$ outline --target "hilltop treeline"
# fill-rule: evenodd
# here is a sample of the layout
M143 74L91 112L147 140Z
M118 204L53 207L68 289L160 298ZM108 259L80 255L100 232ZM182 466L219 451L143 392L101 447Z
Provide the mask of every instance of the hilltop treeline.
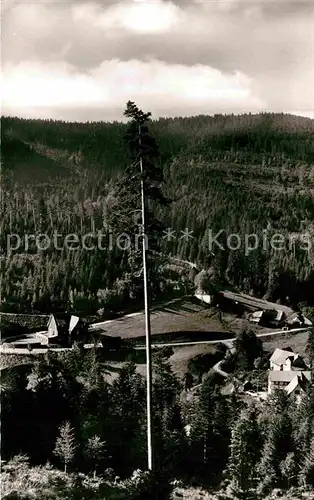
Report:
M152 206L163 227L160 231L160 245L164 254L170 254L196 263L201 268L212 267L222 280L246 292L282 301L288 297L291 303L314 302L314 252L313 248L314 192L314 120L282 114L261 114L257 115L227 116L221 115L186 118L162 119L150 122L150 132L156 137L160 152L157 164L162 167L164 178L163 192L173 202L166 207ZM89 251L80 246L77 250L56 249L54 244L39 252L33 242L26 250L24 243L10 253L8 247L9 234L46 234L51 238L54 231L64 236L74 233L81 239L84 234L101 230L107 234L110 217L116 206L116 182L129 162L124 139L126 125L121 123L71 123L49 120L28 120L6 117L2 119L3 177L3 190L1 246L6 255L2 294L12 306L13 302L39 310L52 299L77 309L83 307L92 313L100 307L121 308L126 301L137 300L141 295L141 280L131 254L116 247ZM162 261L158 262L152 280L154 294L165 293L173 281ZM278 232L284 241L277 246L270 243ZM17 238L11 237L13 249L17 244ZM218 244L210 239L218 233ZM254 250L248 251L245 237ZM127 223L125 233L130 229Z

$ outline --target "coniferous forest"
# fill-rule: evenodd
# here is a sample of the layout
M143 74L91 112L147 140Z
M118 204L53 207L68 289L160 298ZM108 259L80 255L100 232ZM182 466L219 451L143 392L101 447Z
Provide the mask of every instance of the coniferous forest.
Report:
M150 122L149 132L155 137L159 153L155 160L163 178L162 191L167 203L160 203L155 195L151 197L150 205L159 222L158 248L163 255L171 255L195 263L201 268L213 268L221 281L244 292L275 300L314 304L314 196L314 120L288 115L267 113L256 115L221 115L184 118L164 118ZM126 215L126 206L134 209L140 206L139 182L132 190L122 182L130 159L125 139L127 125L119 122L76 123L48 120L32 120L4 117L2 121L2 180L1 247L6 257L2 262L2 310L21 312L45 312L62 309L74 310L93 315L98 309L122 310L126 302L138 301L142 295L139 263L134 252L121 250L115 243L118 236L127 233L134 247L134 216ZM151 276L152 296L164 294L170 282L163 260L158 260L156 252ZM69 250L63 244L66 235L75 234L81 243L84 234L87 247L94 241L99 230L102 235L101 246L92 251L84 249L80 243ZM279 250L266 243L279 233L285 242ZM259 238L248 236L249 245L258 247L250 252L245 250L245 236L253 233ZM40 236L40 249L31 235ZM218 234L219 246L209 238ZM53 233L59 233L58 240L53 239ZM268 236L263 245L263 234Z
M141 234L140 185L145 185L147 206L146 219L150 299L157 300L191 292L192 269L176 271L169 265L170 257L195 264L215 287L222 286L296 307L314 306L314 121L285 114L223 115L151 120L130 101L125 112L128 123L73 123L3 117L2 122L1 215L1 312L45 314L52 312L72 312L90 319L142 307L143 286L141 246L136 245ZM312 498L314 486L314 396L311 382L298 400L277 389L264 400L243 397L237 390L225 394L220 373L211 369L227 347L218 343L211 355L213 361L195 383L190 369L182 379L172 371L169 349L156 349L153 353L153 431L154 471L148 473L146 439L146 380L139 372L138 354L130 347L116 353L75 342L71 349L23 359L14 354L2 371L2 486L6 500L143 499L166 499L183 497L179 486L191 486L189 499L200 498L191 491L202 485L209 493L205 500L266 499L274 490L288 498ZM237 334L229 360L236 378L244 383L252 375L267 393L265 374L270 362L261 342L250 329ZM308 334L307 355L311 372L314 365L314 330ZM114 375L109 371L110 356L125 356ZM283 239L281 249L267 243L272 237ZM210 234L219 234L219 245L210 241Z
M47 353L29 366L24 364L2 370L2 457L5 461L2 467L2 488L6 499L43 500L93 498L101 500L116 499L157 499L177 498L170 495L182 485L191 485L187 498L200 498L192 487L201 486L211 492L220 491L219 496L206 496L211 500L258 499L275 498L268 495L276 489L286 499L312 498L314 487L314 403L313 386L302 396L301 403L279 388L262 403L244 399L237 393L226 396L221 393L221 381L216 373L210 371L204 378L197 392L190 392L173 372L165 353L160 350L153 355L153 419L154 473L147 473L145 380L138 372L133 358L123 365L116 378L110 383L104 377L106 363L100 350L87 351L76 344L71 351L64 354ZM242 366L252 363L252 351L243 348L244 342L238 341L236 355Z

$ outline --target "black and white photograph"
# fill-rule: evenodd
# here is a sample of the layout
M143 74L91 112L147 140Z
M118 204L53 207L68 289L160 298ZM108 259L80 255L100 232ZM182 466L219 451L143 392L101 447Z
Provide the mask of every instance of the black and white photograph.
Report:
M1 450L0 495L3 500L284 500L314 500L314 0L1 0L1 155L0 178L0 330Z

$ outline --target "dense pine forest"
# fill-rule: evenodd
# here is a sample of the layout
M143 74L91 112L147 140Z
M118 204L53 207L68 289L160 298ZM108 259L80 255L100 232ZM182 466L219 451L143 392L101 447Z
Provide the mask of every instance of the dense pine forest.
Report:
M159 239L151 276L152 296L156 297L170 293L174 282L163 256L171 255L196 263L199 268L213 269L220 282L248 293L274 300L287 301L295 305L302 303L314 304L314 168L314 120L283 114L197 116L188 118L163 118L149 123L150 134L156 138L160 153L154 163L163 173L163 194L169 202L159 205L153 197L150 203L159 222ZM33 311L72 310L94 315L97 310L122 310L128 303L140 301L142 296L140 266L134 247L132 222L124 207L135 208L140 201L140 192L123 185L123 176L131 160L124 140L127 124L102 122L72 123L49 120L28 120L12 117L2 117L2 162L1 247L5 257L2 261L2 310L29 312ZM89 252L79 243L75 249L63 248L62 243L66 235L75 234L80 240L85 235L96 234L99 230L104 236L101 247ZM118 234L126 233L132 238L132 248L127 251L108 243L112 231L113 242ZM263 234L267 234L267 240L279 233L286 242L280 250L261 244ZM54 244L47 247L35 245L35 237L40 235L44 244L55 232L59 233L58 248ZM259 243L256 249L246 252L244 235L258 235ZM219 245L209 245L210 230L214 235L220 232ZM241 240L238 250L228 248L227 238L234 233L239 235L232 240L232 248L237 247L237 238ZM187 276L179 276L175 287L185 289ZM173 233L166 238L168 227ZM34 235L27 242L25 235Z
M129 101L125 113L128 123L73 123L3 117L2 122L1 215L1 311L30 313L73 312L92 319L140 307L143 294L142 248L137 244L141 234L140 187L143 180L147 200L146 223L150 295L157 300L191 292L204 281L209 288L228 287L300 308L314 305L314 120L281 114L201 116L147 121L148 116ZM212 345L205 356L191 358L186 371L175 374L170 360L177 348L154 349L152 386L154 471L147 471L145 378L141 374L143 351L137 351L126 341L119 349L97 348L97 334L90 350L77 342L67 351L4 357L1 380L2 404L2 490L6 500L167 499L184 498L179 486L190 488L185 498L213 500L271 500L274 491L286 498L311 498L314 486L314 405L313 384L307 384L299 399L278 388L267 395L267 375L270 354L252 330L244 329L237 333L232 350L224 344ZM314 364L314 329L307 334L306 362L312 373ZM255 398L238 388L249 382L256 393L262 389L266 398ZM196 265L196 269L175 265L171 256ZM225 379L214 367L223 358L223 369L231 368ZM266 242L279 237L283 240L280 248ZM194 487L204 487L202 495L195 493ZM219 244L211 241L211 235L218 235ZM235 388L228 393L229 379Z
M279 388L263 402L236 393L226 396L221 393L222 381L218 374L210 370L196 391L187 390L183 381L173 373L168 359L169 353L158 351L153 355L153 406L154 474L146 472L146 442L145 379L136 371L134 352L111 382L105 377L108 352L95 349L88 351L76 344L68 353L49 353L30 364L8 368L2 371L2 456L4 460L2 475L3 498L21 500L126 499L145 500L179 498L170 495L178 485L203 486L215 496L199 496L190 489L187 498L192 500L201 498L215 500L253 499L258 500L276 498L270 495L274 488L281 491L280 496L286 499L313 499L314 477L314 408L313 385L303 394L300 403ZM237 377L247 377L257 356L268 366L267 356L257 339L248 343L244 333L237 338L235 357ZM255 370L255 377L266 372Z

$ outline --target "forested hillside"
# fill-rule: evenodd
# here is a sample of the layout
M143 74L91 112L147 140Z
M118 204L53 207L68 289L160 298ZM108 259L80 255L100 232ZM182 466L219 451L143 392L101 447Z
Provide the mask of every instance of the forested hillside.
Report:
M289 298L293 305L304 301L314 305L314 167L314 120L282 114L197 116L189 118L161 119L150 122L150 132L156 137L160 152L157 164L162 167L165 181L163 187L165 196L173 201L170 205L153 207L164 228L175 232L167 238L161 229L160 242L163 252L197 263L200 268L213 268L221 280L246 292L276 300ZM1 307L40 310L50 309L61 301L63 307L95 312L99 307L118 309L131 300L137 300L141 295L141 280L132 255L115 246L89 251L79 246L75 251L51 245L46 249L38 250L33 240L26 245L22 236L43 234L52 237L54 231L64 236L75 233L78 237L101 230L107 235L116 203L116 181L129 163L124 138L126 127L124 123L71 123L48 120L28 120L4 117L2 121L2 181L1 246L7 258L2 261L4 273L2 288L6 304ZM158 295L170 287L171 280L161 260L156 263L156 273L152 277L154 294ZM285 239L280 251L262 242L263 235L268 242L277 232ZM244 235L257 234L248 240L258 248L246 252ZM209 240L210 229L214 235L221 230L218 240L222 248ZM233 232L237 234L228 248L226 240ZM236 247L240 239L239 250L231 250L230 246ZM120 220L119 230L124 226Z
M205 376L197 391L185 391L183 382L173 373L165 352L159 350L153 354L153 404L154 474L147 473L145 390L145 380L137 371L134 360L124 364L111 384L103 374L109 363L107 350L85 350L76 344L71 351L57 354L50 352L28 364L2 370L2 458L8 462L2 465L2 491L4 499L67 500L73 499L124 500L140 500L182 498L170 494L176 484L201 485L217 494L212 496L190 495L184 498L194 499L207 498L223 500L247 499L262 500L277 498L310 500L313 496L314 478L314 442L313 438L314 402L313 385L302 395L300 403L284 390L276 390L263 401L255 400L250 396L234 392L229 397L222 394L222 380L212 370ZM244 381L250 375L257 380L267 373L262 370L254 370L255 356L261 354L267 367L268 360L253 332L247 334L252 342L245 342L246 333L240 334L237 340L235 356L238 376ZM275 489L274 495L267 496Z

